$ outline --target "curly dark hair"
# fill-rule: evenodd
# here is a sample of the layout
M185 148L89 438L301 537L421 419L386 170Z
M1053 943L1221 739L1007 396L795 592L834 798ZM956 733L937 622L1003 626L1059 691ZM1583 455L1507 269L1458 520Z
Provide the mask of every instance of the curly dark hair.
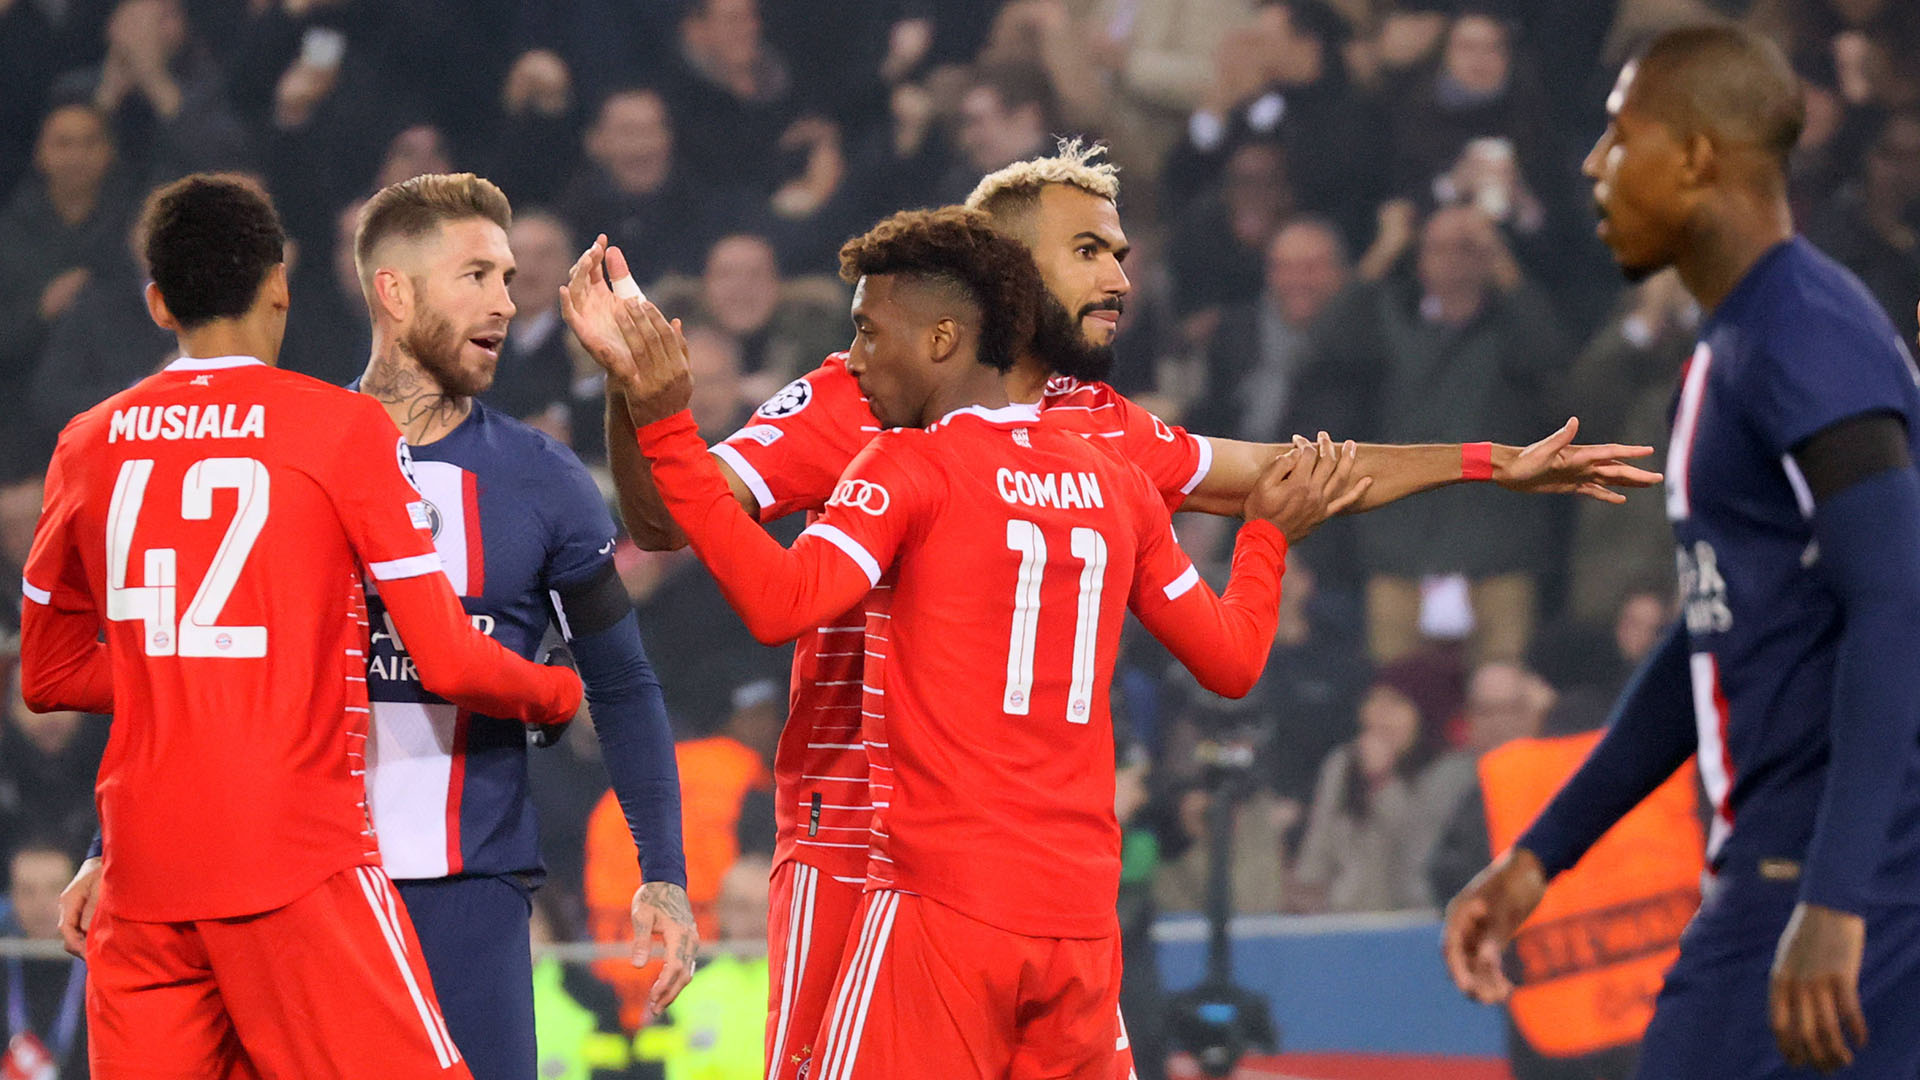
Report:
M238 174L192 174L151 192L145 204L139 227L144 261L170 312L183 329L191 330L215 319L239 317L250 309L269 270L284 261L285 233L269 196L256 182Z
M851 284L868 275L898 275L953 289L966 296L979 311L979 361L1004 372L1010 369L1016 357L1032 344L1040 299L1047 295L1032 256L1022 244L993 228L989 214L956 206L898 212L840 248L840 275Z

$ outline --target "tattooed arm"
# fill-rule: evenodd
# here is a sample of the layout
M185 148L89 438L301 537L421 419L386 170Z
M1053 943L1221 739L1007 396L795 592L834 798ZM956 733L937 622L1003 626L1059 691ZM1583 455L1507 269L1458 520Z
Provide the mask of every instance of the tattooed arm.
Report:
M663 943L665 963L649 995L649 1011L656 1016L672 1003L692 978L700 942L686 891L677 885L656 881L642 885L632 898L631 918L635 936L634 952L631 961L637 967L644 966L650 958L653 940L657 935Z

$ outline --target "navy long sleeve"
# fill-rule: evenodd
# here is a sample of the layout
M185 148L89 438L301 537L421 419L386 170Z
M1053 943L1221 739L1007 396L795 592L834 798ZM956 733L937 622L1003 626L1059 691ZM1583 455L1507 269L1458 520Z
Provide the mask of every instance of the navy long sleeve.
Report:
M1672 775L1696 750L1689 668L1689 638L1684 624L1677 619L1632 678L1610 717L1607 732L1586 760L1515 844L1537 856L1549 879L1574 865L1610 827Z
M1920 734L1920 680L1911 659L1920 655L1920 474L1910 467L1879 472L1817 502L1812 522L1820 556L1814 571L1839 598L1845 616L1835 669L1828 769L1800 889L1802 900L1857 914L1864 909L1874 874L1885 857L1899 787L1912 767Z
M671 729L661 687L642 645L636 615L630 610L610 627L573 637L570 642L613 790L622 808L638 850L644 881L686 885L678 771Z

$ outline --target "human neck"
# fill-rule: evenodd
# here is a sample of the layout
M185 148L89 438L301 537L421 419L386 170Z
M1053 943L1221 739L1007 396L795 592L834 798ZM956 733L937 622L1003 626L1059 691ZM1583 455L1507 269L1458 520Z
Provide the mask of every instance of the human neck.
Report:
M421 446L437 441L453 431L471 413L472 401L470 397L447 393L421 366L416 359L387 335L378 334L370 361L362 376L360 389L380 402L410 445Z
M99 202L100 185L89 188L59 188L49 185L47 189L48 198L57 217L68 226L76 226L84 222L91 216Z
M994 409L1003 408L1011 402L1006 384L1006 375L984 364L970 363L972 370L948 385L937 389L930 395L917 426L928 427L955 411L972 406Z
M1791 213L1784 195L1728 193L1725 203L1708 209L1674 266L1688 290L1706 312L1715 309L1768 250L1793 236Z
M177 342L182 356L204 359L231 356L254 357L270 367L277 364L280 338L250 316L236 319L218 319L191 330L177 333Z
M1050 373L1046 366L1034 353L1026 352L1019 356L1010 370L1001 377L1006 401L1035 404L1041 402Z

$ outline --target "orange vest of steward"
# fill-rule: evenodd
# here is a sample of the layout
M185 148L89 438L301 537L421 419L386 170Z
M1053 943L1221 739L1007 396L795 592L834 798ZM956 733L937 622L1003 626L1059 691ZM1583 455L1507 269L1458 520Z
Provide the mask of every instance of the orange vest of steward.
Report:
M1515 989L1508 1006L1516 1027L1534 1049L1551 1058L1574 1057L1640 1040L1665 974L1677 955L1679 936L1698 905L1705 841L1698 815L1694 766L1689 762L1600 839L1578 864L1551 882L1539 907L1518 931L1511 950ZM1595 732L1561 737L1515 740L1483 755L1478 765L1492 851L1505 852L1585 759L1601 735Z
M703 942L713 942L718 936L716 905L722 879L738 856L736 830L743 800L750 790L770 785L770 774L757 752L727 736L716 736L674 744L681 785L683 839L688 882L686 891ZM630 901L642 882L638 855L621 807L611 790L604 795L588 819L583 887L590 939L602 942L631 941ZM614 988L621 1003L621 1020L628 1030L635 1030L643 1020L646 997L662 964L657 960L637 969L622 958L596 960L591 970Z

